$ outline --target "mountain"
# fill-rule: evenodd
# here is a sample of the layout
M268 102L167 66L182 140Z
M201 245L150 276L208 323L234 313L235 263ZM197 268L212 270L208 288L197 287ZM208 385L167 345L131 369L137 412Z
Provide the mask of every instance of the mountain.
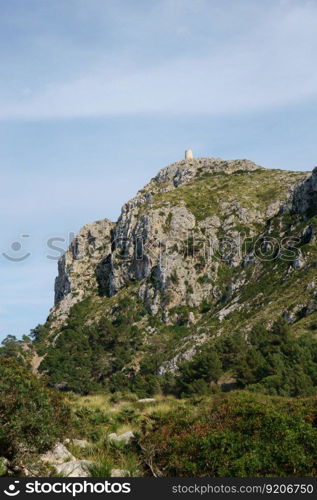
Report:
M301 353L304 348L302 342L314 341L317 329L317 168L310 172L265 169L248 160L224 160L216 158L198 158L180 161L162 169L134 198L126 203L117 222L105 219L83 226L58 264L58 274L55 285L55 304L45 324L33 330L34 343L37 353L35 368L47 375L51 384L58 388L84 392L101 385L113 390L133 389L140 394L151 394L161 385L174 384L179 372L188 378L188 384L196 380L197 391L209 383L225 388L245 383L241 375L242 365L249 371L251 361L241 360L239 371L229 359L244 356L252 344L267 363L259 338L265 331L270 338L270 368L254 378L255 384L275 375L285 373L288 354L280 349L274 359L275 347L284 337L284 351L292 339ZM317 363L310 345L305 346L304 360L295 361L302 371L301 378L310 377L309 387L315 384L314 378L303 365ZM208 378L205 372L199 377L194 374L208 365ZM292 385L284 376L283 389ZM253 361L258 372L262 361Z

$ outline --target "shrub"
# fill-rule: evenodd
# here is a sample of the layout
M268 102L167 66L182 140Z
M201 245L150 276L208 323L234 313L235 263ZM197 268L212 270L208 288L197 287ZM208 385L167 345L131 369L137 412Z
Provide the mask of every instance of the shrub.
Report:
M121 423L128 423L133 422L139 419L140 415L135 408L131 407L124 407L119 413L117 417L118 421Z
M196 394L199 395L211 393L210 385L218 380L222 373L222 364L216 351L208 346L204 348L194 356L193 360L185 362L179 367L179 374L177 378L176 391L179 395L192 395Z
M199 403L196 399L195 405L171 411L163 415L154 414L151 418L152 425L145 428L139 442L145 460L154 471L163 471L163 475L176 477L185 476L192 477L221 476L241 477L264 476L304 476L317 475L317 402L315 398L308 400L298 400L296 405L287 399L264 396L241 391L225 395L217 395L211 400L203 397Z
M1 395L0 406L0 455L12 458L22 450L41 452L49 447L70 428L70 411L60 395L44 387L43 383L30 373L28 369L11 359L1 359L0 372L0 391Z

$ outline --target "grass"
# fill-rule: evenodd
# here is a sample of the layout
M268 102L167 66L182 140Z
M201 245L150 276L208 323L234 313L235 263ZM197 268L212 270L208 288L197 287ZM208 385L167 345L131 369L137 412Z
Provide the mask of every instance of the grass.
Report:
M91 477L110 477L113 466L112 462L105 457L101 456L96 456L94 458L95 460L94 464L90 467L90 471Z
M77 402L81 406L90 408L95 409L105 410L109 410L111 406L110 400L109 399L109 395L97 394L93 394L95 395L91 395L82 397L77 396Z
M300 172L292 172L276 170L270 170L260 169L247 174L242 171L238 171L229 175L219 175L211 174L196 178L191 182L178 187L178 189L154 195L153 200L153 204L156 209L165 204L173 206L179 204L182 199L188 208L195 216L198 221L202 220L209 216L217 214L221 216L222 212L220 206L223 201L237 200L241 206L245 208L263 211L271 204L275 201L282 198L287 195L289 187L297 180L303 179L307 175Z
M123 395L119 394L92 394L88 396L69 395L68 402L72 409L75 416L78 420L77 437L90 440L90 446L82 448L73 444L68 445L69 450L76 458L90 460L95 464L90 469L92 477L108 477L113 469L121 469L128 476L143 476L143 470L138 451L131 445L126 445L121 442L109 442L108 436L111 432L115 432L119 435L131 430L137 435L141 432L141 428L145 421L155 415L159 418L180 406L184 405L186 401L180 401L172 397L156 396L154 402L144 403L138 402L138 398L130 394ZM96 439L91 438L95 435Z
M87 397L70 398L70 402L75 413L79 407L90 410L82 421L80 429L82 433L79 437L85 437L90 431L93 425L102 430L100 438L84 449L70 445L69 449L77 458L90 460L94 464L90 470L92 477L110 477L112 469L119 469L127 477L135 477L152 474L148 464L158 462L158 470L162 471L167 466L165 474L173 475L174 467L179 475L187 475L194 472L198 475L207 475L210 466L215 471L215 475L221 475L222 470L231 475L248 475L249 463L239 459L244 434L251 457L254 449L261 456L261 425L261 418L266 425L271 425L268 419L276 419L276 433L281 432L283 439L287 439L279 429L279 419L284 418L287 432L295 434L299 432L295 425L298 414L309 432L313 432L310 426L316 416L316 397L294 399L250 393L246 391L234 391L228 394L221 394L180 399L158 395L152 403L142 403L125 401L121 398L116 403L111 402L113 395L94 394ZM90 417L95 412L102 411L106 408L112 420L120 418L124 409L131 408L139 413L139 417L117 427L117 434L133 429L137 438L137 442L127 445L120 443L110 443L107 437L112 424L92 424ZM205 439L219 448L219 460L209 465L207 449L203 452ZM188 463L186 447L182 440L188 441L188 447L200 454ZM226 434L234 440L242 440L236 450L227 447ZM278 464L267 465L270 469L283 472L283 461ZM264 449L271 461L274 457L274 453L270 451L269 446L265 444ZM248 420L252 423L253 437L248 434ZM250 473L258 475L256 460ZM296 436L296 446L302 446ZM302 473L308 465L302 465ZM223 439L224 448L220 445ZM181 467L188 467L188 471ZM295 455L292 460L296 461Z
M152 405L143 412L147 416L154 416L152 415L162 416L170 412L174 409L185 404L185 400L177 400L171 397L170 397L162 399L157 405Z

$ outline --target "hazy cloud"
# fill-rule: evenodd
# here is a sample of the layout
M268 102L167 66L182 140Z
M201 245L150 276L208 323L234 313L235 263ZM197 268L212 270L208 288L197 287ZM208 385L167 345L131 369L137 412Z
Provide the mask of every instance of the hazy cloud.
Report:
M219 11L219 2L166 0L156 3L155 8L133 9L127 2L109 3L107 10L101 9L104 3L94 2L89 11L89 22L97 21L98 12L102 14L98 22L99 29L105 31L100 40L83 49L82 62L78 56L78 48L66 40L65 54L69 57L69 66L62 79L60 72L51 71L49 81L41 76L41 68L38 68L40 83L34 86L23 85L23 77L19 88L15 85L11 92L4 86L0 95L0 119L64 118L149 113L207 113L211 114L238 113L285 105L317 96L317 68L315 62L317 47L317 4L310 1L265 1L254 6L254 2L223 2ZM47 53L56 56L53 37L51 46L46 46ZM112 20L121 34L121 42L112 31ZM77 7L82 15L84 7L81 1ZM152 41L150 52L146 46ZM67 64L61 51L61 60ZM74 62L71 56L74 50Z

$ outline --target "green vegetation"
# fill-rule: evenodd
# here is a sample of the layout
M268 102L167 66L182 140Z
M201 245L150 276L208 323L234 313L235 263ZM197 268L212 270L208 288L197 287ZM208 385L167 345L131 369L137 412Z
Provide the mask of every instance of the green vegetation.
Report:
M6 459L4 457L0 457L0 477L5 476L5 475L7 471L6 463Z
M171 397L156 396L154 402L140 402L135 393L117 392L111 395L101 393L84 396L68 393L68 403L72 412L72 419L77 438L87 439L90 445L83 449L71 444L69 448L72 454L79 459L87 459L93 462L90 472L92 476L100 477L108 476L113 468L123 470L127 476L144 476L149 470L144 460L138 442L144 423L163 415L167 412L184 406L184 402ZM136 437L131 443L126 444L118 442L109 441L108 437L110 433L122 434L127 431L133 431ZM185 403L190 405L189 401Z
M154 195L153 200L154 206L161 208L165 202L172 205L178 205L182 199L184 200L188 209L193 213L198 221L202 220L211 215L221 215L220 204L224 199L238 199L242 207L264 210L270 204L286 195L291 183L294 183L294 179L302 180L305 175L301 172L288 172L280 170L274 170L274 176L271 170L259 169L251 172L247 172L242 170L234 172L229 175L223 172L216 173L214 172L205 173L197 176L193 182L179 186L176 190L172 190L165 193L159 193Z
M259 324L247 335L236 333L222 337L210 343L204 344L191 360L180 364L179 372L172 382L169 375L169 382L178 396L186 396L196 394L207 394L220 388L216 384L222 375L228 375L234 379L237 387L272 395L291 396L295 397L301 395L307 396L317 394L317 339L310 334L296 338L291 332L286 322L278 321L270 332ZM226 390L226 384L222 389Z
M291 398L261 395L245 391L234 391L228 394L203 395L185 399L156 396L154 402L140 403L134 393L100 394L81 396L69 393L67 419L72 421L72 434L78 438L88 440L89 445L84 448L69 443L68 448L75 458L90 460L93 464L90 469L91 476L101 477L110 475L112 469L116 468L124 471L126 476L186 476L190 477L227 476L249 477L256 476L317 476L317 398ZM53 422L49 425L40 404L38 408L42 416L41 426L38 419L23 431L23 436L29 436L27 441L21 440L21 433L19 429L19 448L25 453L31 446L34 460L37 452L43 451L58 438L70 437L70 430L65 421L66 413L63 405L63 419L50 415L59 431L53 430ZM119 435L129 430L133 431L135 439L128 444L110 442L108 434L115 432ZM30 405L25 405L24 413L16 416L29 423L32 414Z
M172 214L173 213L169 212L166 218L164 225L164 229L165 231L169 231L171 226Z
M113 272L118 274L118 291L113 297L105 275L111 268L95 269L94 262L81 268L87 287L82 288L81 275L70 270L70 278L74 278L72 298L86 297L73 306L65 323L61 314L63 307L57 306L44 326L39 325L20 341L11 336L6 338L0 351L0 387L2 398L0 405L0 475L6 473L6 457L13 463L25 463L25 456L37 457L59 440L74 437L89 440L86 448L67 440L67 446L75 457L91 460L91 476L108 476L114 468L124 470L126 475L209 476L317 475L317 339L316 244L314 238L317 228L315 206L304 214L281 213L270 218L279 203L286 199L290 187L305 177L306 173L258 170L248 172L241 170L231 173L206 171L198 167L196 177L174 189L165 185L153 186L149 202L137 204L135 216L150 212L147 232L151 249L156 248L151 239L151 209L159 213L161 229L154 220L154 234L177 232L173 207L182 205L192 212L184 223L192 228L187 240L177 241L170 250L177 265L170 267L165 277L153 251L145 264L124 261L122 248L113 253ZM259 259L258 253L252 253L256 240L261 251L260 243L281 237L298 237L297 242L283 245L283 259L276 250L272 259ZM248 236L243 255L226 243L226 235L237 239L237 231ZM133 430L135 437L129 444L110 441L108 435ZM215 236L219 244L206 253L205 240ZM147 404L138 399L147 397L156 398ZM39 379L30 373L39 366ZM63 399L54 389L65 392ZM300 250L301 259L294 261Z
M16 361L6 358L1 358L0 371L0 391L1 395L0 406L0 455L8 458L13 461L18 459L21 454L30 453L37 453L48 449L55 441L69 430L70 422L70 411L59 394L46 388L42 382L30 373L29 369L21 365Z
M178 477L183 476L193 477L216 476L224 477L281 476L315 476L317 472L317 398L298 400L266 397L245 392L235 392L228 395L215 396L210 399L203 398L193 404L184 406L161 415L153 414L151 420L145 424L140 443L144 459L157 475Z
M150 475L179 477L184 476L192 477L225 476L233 477L272 476L317 476L317 397L294 399L261 395L243 391L235 391L228 394L219 394L179 400L168 397L156 397L153 403L139 403L131 393L116 393L111 397L101 394L84 397L72 396L70 404L82 436L91 441L91 446L83 451L71 449L75 456L92 460L95 464L91 471L92 475L105 475L114 467L127 471L127 475L146 476ZM132 429L137 439L127 445L110 443L107 437L110 432L122 433Z
M230 378L233 386L267 394L288 396L313 395L317 393L317 340L314 335L315 322L310 327L312 331L298 337L291 331L291 327L283 320L277 321L271 329L257 323L250 332L244 334L239 331L226 334L204 343L196 352L191 360L179 364L179 370L174 375L158 376L160 366L170 358L176 346L183 342L188 343L188 321L190 308L182 307L175 308L172 313L177 316L177 325L160 325L159 333L149 336L134 324L137 319L143 315L141 303L136 302L136 308L131 308L131 302L123 299L117 304L115 314L112 319L102 318L95 325L82 325L81 316L88 304L78 304L73 310L69 321L48 352L40 368L47 373L50 385L60 389L85 394L101 389L111 392L130 390L140 397L147 397L162 392L183 397L208 394L222 390L228 390L228 386L220 380ZM199 308L202 316L212 314L212 305L205 303Z
M133 356L142 346L142 332L133 324L144 315L143 305L135 299L135 307L131 307L131 301L127 298L123 298L113 309L113 316L108 318L103 317L92 325L85 325L85 318L92 313L94 305L89 299L75 305L71 312L69 320L56 339L54 343L48 350L47 355L41 365L41 370L47 372L50 384L61 389L87 394L101 386L111 390L126 389L126 377L129 373L129 365L132 361ZM139 377L134 383L139 386L143 385ZM125 368L125 375L121 372Z

